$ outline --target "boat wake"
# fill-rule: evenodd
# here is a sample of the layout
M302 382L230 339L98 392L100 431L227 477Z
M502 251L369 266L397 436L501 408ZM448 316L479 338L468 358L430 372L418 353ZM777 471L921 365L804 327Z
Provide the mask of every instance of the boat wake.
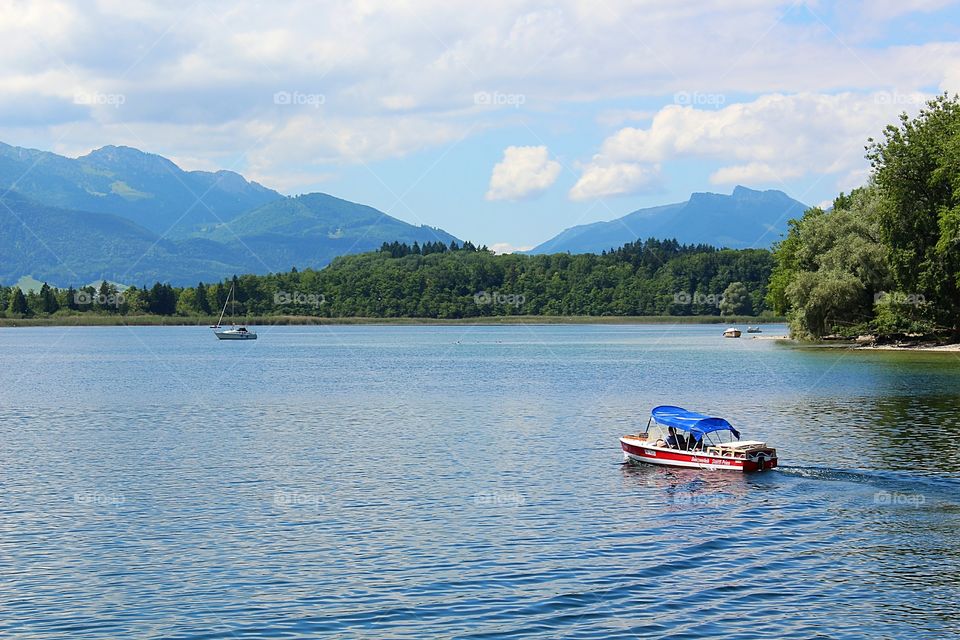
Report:
M916 474L902 471L886 471L790 466L782 465L775 469L773 473L807 479L843 482L869 485L878 489L897 492L916 491L943 493L953 502L960 491L960 478Z

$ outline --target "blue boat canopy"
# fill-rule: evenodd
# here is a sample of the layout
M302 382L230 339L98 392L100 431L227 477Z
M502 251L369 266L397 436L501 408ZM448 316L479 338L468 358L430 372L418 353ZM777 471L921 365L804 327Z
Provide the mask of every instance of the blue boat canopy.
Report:
M736 439L740 440L740 433L724 418L713 417L686 410L675 406L664 405L656 407L651 412L653 419L659 424L689 432L699 442L706 433L726 430L732 432Z

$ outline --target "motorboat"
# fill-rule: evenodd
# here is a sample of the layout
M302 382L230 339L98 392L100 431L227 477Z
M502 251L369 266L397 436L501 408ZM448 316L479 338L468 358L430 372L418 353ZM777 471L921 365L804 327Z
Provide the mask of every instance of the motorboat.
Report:
M758 326L754 327L748 327L747 329L747 333L762 333L762 329Z
M730 338L737 338L741 337L742 332L738 329L734 327L730 327L723 332L723 337Z
M231 323L230 329L226 329L222 324L223 319L227 306L234 295L234 287L232 284L216 325L209 327L214 330L216 337L221 340L253 340L257 339L257 334L249 330L244 326L237 327Z
M676 406L664 405L652 409L645 432L622 436L620 441L625 461L631 463L678 467L746 472L762 471L775 468L778 460L776 449L767 446L765 442L756 440L740 440L741 434L727 420L691 411Z

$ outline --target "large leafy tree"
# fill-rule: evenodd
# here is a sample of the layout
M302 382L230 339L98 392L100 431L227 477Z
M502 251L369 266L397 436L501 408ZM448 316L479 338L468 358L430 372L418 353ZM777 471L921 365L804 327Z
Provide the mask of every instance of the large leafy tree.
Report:
M744 283L739 281L730 283L723 293L722 300L719 304L719 308L722 315L737 315L750 314L752 310L752 301L748 289Z
M212 312L207 293L207 289L203 282L199 282L196 288L196 304L197 308L201 314L208 315L212 313Z
M960 100L943 95L931 100L915 119L902 114L897 125L890 125L884 130L882 139L870 141L867 156L872 164L874 179L883 199L879 220L884 241L891 248L889 257L892 276L901 295L927 303L907 305L900 311L957 333L960 308L960 155Z
M882 203L876 188L861 188L846 196L842 195L835 200L833 209L827 212L817 208L808 209L800 220L790 220L788 234L774 249L775 264L767 297L776 312L787 315L793 333L799 337L817 338L838 330L848 331L855 327L866 328L872 319L874 303L890 284L887 262L887 248L882 242L879 224L879 210Z
M178 299L178 293L168 284L162 284L158 282L149 291L147 297L148 300L147 309L150 313L160 315L172 315L176 313L176 307Z
M48 314L55 313L59 308L59 303L56 298L55 291L44 281L39 293L41 309L43 313Z
M30 314L30 309L26 297L23 292L19 287L14 287L9 298L8 313L17 317Z

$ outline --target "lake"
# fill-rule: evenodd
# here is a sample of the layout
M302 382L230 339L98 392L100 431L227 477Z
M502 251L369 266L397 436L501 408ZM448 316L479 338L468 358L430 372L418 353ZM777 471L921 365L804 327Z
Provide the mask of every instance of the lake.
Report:
M259 327L259 341L220 342L204 327L24 328L0 331L0 638L144 638L605 638L609 637L736 638L942 638L960 633L960 420L960 354L898 353L795 347L770 340L722 339L722 326L589 326ZM759 475L623 466L618 436L644 428L651 406L671 403L729 418L745 435L778 447L781 468Z

